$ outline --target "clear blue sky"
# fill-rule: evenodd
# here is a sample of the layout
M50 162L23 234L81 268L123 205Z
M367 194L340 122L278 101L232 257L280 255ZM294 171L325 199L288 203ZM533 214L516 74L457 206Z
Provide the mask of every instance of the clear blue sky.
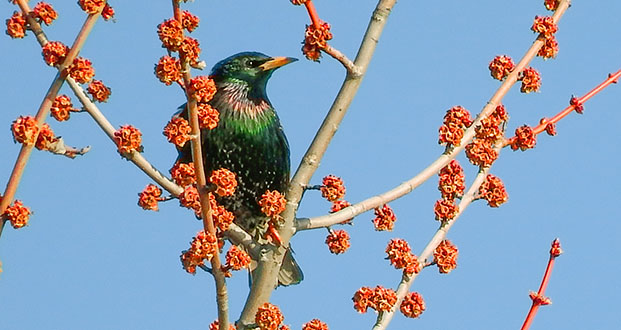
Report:
M213 282L209 274L186 275L177 257L202 225L175 201L162 204L159 213L142 211L136 204L137 194L151 181L130 163L120 158L114 146L87 115L75 114L69 122L50 124L72 146L92 145L91 152L75 161L35 151L16 195L35 211L29 227L17 231L7 227L0 241L0 257L5 271L0 275L0 329L204 329L216 316ZM435 269L425 270L412 287L426 298L427 310L420 319L412 320L396 314L391 329L514 329L520 326L529 307L528 290L537 290L547 261L550 241L559 236L566 254L559 258L547 292L554 305L541 308L532 329L619 329L620 266L618 260L620 161L616 148L619 137L621 86L612 86L586 104L585 115L572 114L557 125L558 137L540 136L536 149L525 152L504 151L492 171L506 182L510 202L495 210L478 201L469 208L448 236L460 249L458 268L449 275L439 275ZM446 1L400 1L394 8L364 82L313 181L331 173L342 177L347 185L347 200L356 202L396 186L425 167L444 150L437 143L437 130L446 109L459 104L477 114L500 83L490 78L487 64L497 54L507 54L518 60L535 38L529 28L535 15L547 15L542 1ZM349 229L353 247L343 255L331 255L324 242L326 231L303 232L292 240L306 278L301 285L276 290L272 300L284 311L286 323L297 329L311 318L321 318L333 329L369 329L376 318L372 312L360 316L352 307L351 297L359 287L381 285L395 288L402 276L383 259L386 242L395 237L407 239L418 255L437 227L432 207L439 194L435 177L413 193L391 204L398 217L394 232L374 232L370 214L360 215ZM98 78L112 87L112 98L100 107L114 125L133 124L143 131L146 158L163 171L167 171L177 154L160 132L184 97L178 88L163 86L153 75L153 65L164 52L155 33L156 25L172 14L170 1L115 1L116 23L102 21L94 29L81 54L93 60ZM509 132L519 125L533 124L565 107L572 93L580 96L621 67L620 1L598 1L575 1L559 25L560 52L556 60L535 59L532 64L542 73L542 92L524 95L514 88L503 101L510 114ZM254 50L273 55L302 57L300 49L307 17L304 10L285 1L197 1L184 6L202 18L195 36L201 41L202 57L209 65L238 51ZM267 90L278 111L291 145L292 164L296 167L339 88L344 73L339 64L327 57L319 64L303 60L275 72ZM8 125L20 114L34 114L56 72L41 60L39 46L31 35L22 41L1 36L0 88L2 92L0 118L0 185L3 190L19 148L12 140ZM333 46L353 58L376 1L315 1L321 17L332 24ZM60 18L45 30L50 39L71 43L85 16L74 1L53 1ZM248 290L246 274L238 273L229 282L231 318L236 320ZM316 192L307 192L298 216L323 215L330 207ZM2 0L0 12L7 19L16 7ZM461 157L468 183L477 171Z

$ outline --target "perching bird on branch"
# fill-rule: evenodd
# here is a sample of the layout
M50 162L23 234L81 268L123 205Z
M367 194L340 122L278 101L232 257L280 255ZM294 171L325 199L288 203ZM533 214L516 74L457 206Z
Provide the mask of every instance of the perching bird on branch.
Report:
M290 152L288 142L275 110L266 95L266 83L277 68L297 60L289 57L269 57L259 52L243 52L226 58L215 65L210 76L215 82L217 91L209 104L220 112L220 119L216 128L201 130L204 170L208 176L211 171L225 168L235 173L238 185L234 195L229 197L218 197L218 202L235 215L235 223L251 234L256 239L261 241L267 228L268 217L262 213L258 202L267 190L276 190L284 194L290 181ZM303 278L301 270L288 249L279 274L279 284L284 285L298 284ZM179 149L178 162L189 163L192 159L189 142ZM184 104L179 115L187 119L187 110Z

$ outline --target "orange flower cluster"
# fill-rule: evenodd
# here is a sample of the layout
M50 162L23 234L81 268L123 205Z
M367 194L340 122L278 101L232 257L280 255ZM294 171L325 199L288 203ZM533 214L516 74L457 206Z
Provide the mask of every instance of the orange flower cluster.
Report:
M280 310L277 306L270 303L265 303L259 307L255 316L255 322L260 330L277 330L284 320L284 317Z
M377 288L362 287L355 293L352 299L354 303L354 308L360 313L366 313L368 308L371 308L379 312L382 311L389 311L396 302L397 298L395 291L391 289L387 289L380 286L375 287Z
M23 205L22 201L16 200L11 206L7 207L3 215L6 219L10 221L12 226L16 229L21 228L27 225L29 220L30 215L32 214L31 210L27 207Z
M323 184L320 189L323 197L327 199L328 201L333 202L340 199L344 197L346 190L342 179L333 175L329 175L323 178Z
M89 14L94 14L100 11L105 7L106 1L104 0L79 0L78 2L83 11L84 11Z
M348 201L344 200L337 200L332 203L332 204L331 208L329 212L331 213L335 213L347 207L351 206L351 205ZM350 218L340 223L343 224L350 224L354 218Z
M160 81L167 85L171 85L172 83L181 80L181 65L179 60L173 57L169 56L162 56L155 67L155 74Z
M305 4L308 0L290 0L293 5L301 5Z
M416 256L411 253L411 249L407 241L400 239L392 239L388 244L386 249L387 257L390 261L393 266L397 269L404 269L404 273L408 274L412 274L417 273L421 270L421 266Z
M61 42L57 41L53 41L45 44L42 48L42 54L45 62L50 66L54 66L62 64L69 50L69 48Z
M584 110L584 106L582 102L579 101L581 100L574 96L572 96L572 97L570 100L570 105L573 106L575 111L580 114L583 114Z
M557 9L560 2L560 0L544 0L544 6L545 6L547 10L553 11Z
M472 124L472 120L469 111L460 106L456 106L446 111L443 124L439 130L439 144L446 144L447 146L460 144L464 134L464 130Z
M177 162L170 170L171 176L175 183L183 187L196 183L195 170L193 163L183 163Z
M190 37L185 37L180 46L179 51L180 55L188 61L192 67L198 67L198 61L201 50L198 40Z
M302 330L327 330L329 329L327 324L318 319L313 319L303 325Z
M206 103L199 103L197 106L199 123L199 127L205 129L213 129L218 126L219 120L219 111L210 105Z
M234 221L235 217L233 213L229 211L217 202L213 194L209 194L210 207L212 211L212 218L216 227L219 231L218 235L225 231L229 229L230 224Z
M113 18L114 18L115 12L113 8L107 2L103 9L101 14L103 19L107 21Z
M498 80L503 80L514 70L515 66L510 56L504 55L500 55L495 57L489 65L490 74L494 78Z
M197 266L203 266L205 260L210 261L213 256L217 253L216 241L217 242L216 237L205 231L201 230L192 240L189 250L183 251L180 257L184 268L188 273L195 274Z
M321 54L320 50L325 48L327 45L327 40L330 40L334 37L330 31L330 23L322 22L318 28L313 24L306 26L304 45L303 44L302 51L308 60L319 61Z
M188 11L182 11L181 14L181 26L189 32L192 32L198 27L200 20L198 17L192 14Z
M262 195L261 201L260 199L259 204L261 207L261 211L268 216L273 218L276 217L285 210L286 204L286 200L284 196L279 191L275 190L272 191L268 190Z
M34 117L30 116L19 116L12 124L12 129L13 137L15 142L24 144L29 145L34 145L36 142L38 131L37 121Z
M457 263L458 251L457 247L448 240L443 240L436 248L434 252L434 262L438 267L440 273L448 273L457 267Z
M464 192L465 188L465 178L464 173L462 168L457 160L453 159L448 165L441 169L439 174L440 180L439 178L438 188L441 193L442 197L446 199L454 199L462 196Z
M158 202L162 200L161 196L162 194L162 190L153 184L148 184L142 192L138 194L139 198L138 205L145 210L149 210L158 211Z
M191 128L188 121L181 117L177 116L173 116L167 124L164 129L163 133L166 137L169 142L174 144L179 147L183 147L187 141L191 139L190 135L191 131Z
M52 145L58 141L53 131L47 123L43 123L39 131L39 135L38 135L36 143L35 142L35 147L40 150L49 150L52 146Z
M508 200L508 195L505 188L504 184L501 179L491 174L488 174L485 181L484 181L479 188L479 197L487 200L489 207L498 207L504 203Z
M547 37L551 36L558 31L558 27L555 23L553 17L549 16L536 16L532 25L531 30L536 33L540 33L547 38Z
M219 322L220 321L216 320L209 325L209 330L219 330ZM236 328L233 324L229 324L229 330L236 330Z
M454 219L459 211L458 205L454 204L454 200L446 199L441 199L435 202L434 208L435 218L437 221L447 222L451 220Z
M546 38L544 44L540 49L537 54L537 56L543 57L544 59L555 58L558 53L559 49L559 45L554 36L549 36L551 37Z
M20 12L15 11L11 18L7 19L6 22L7 28L6 32L10 37L15 39L20 38L24 38L26 29L27 23L25 16Z
M89 82L95 75L95 71L90 60L82 57L77 57L73 62L67 69L70 76L78 82L84 84Z
M560 256L563 252L561 248L560 241L557 237L552 243L551 246L550 255L555 258L556 257Z
M222 268L225 273L230 276L229 270L237 271L250 266L251 259L247 252L241 249L234 245L233 244L227 252L226 257L226 264Z
M396 217L392 209L388 204L384 204L381 208L377 207L374 211L375 217L373 220L374 226L376 231L392 231Z
M107 102L108 99L111 94L111 89L105 85L102 81L98 80L93 80L89 85L87 89L88 93L92 96L94 101L101 102Z
M535 68L530 67L525 69L519 74L518 79L520 81L522 81L521 92L525 93L536 92L540 90L541 84L541 78L539 73Z
M42 22L47 25L50 25L58 16L57 12L53 8L51 5L45 2L38 2L35 6L32 11L32 16L36 19L41 23Z
M466 156L472 164L482 167L491 165L498 158L498 153L493 149L497 141L501 140L504 135L504 124L508 119L508 115L504 106L502 105L498 105L492 114L482 120L479 126L476 127L475 132L476 132L474 140L466 146Z
M532 128L527 125L522 126L517 128L515 132L515 141L511 145L512 150L516 150L520 149L520 150L524 151L528 149L534 148L536 144L536 136L533 131Z
M349 249L350 245L350 237L348 233L344 230L333 230L327 235L325 242L328 246L331 253L336 254L341 254L345 252Z
M498 156L497 152L493 148L492 143L488 140L478 139L474 139L472 143L468 144L466 147L466 155L470 162L475 165L480 166L489 166L496 160Z
M212 99L216 92L216 86L213 80L206 76L198 76L191 79L190 83L190 87L192 92L192 95L197 102L204 102L204 103L208 102Z
M212 171L212 173L208 180L212 184L216 185L217 188L215 192L220 196L232 196L235 192L237 185L236 175L231 171L222 167L221 169Z
M53 102L50 111L52 116L58 121L67 121L70 117L70 112L77 112L78 110L74 108L69 96L62 94L64 95L58 95Z
M193 209L197 217L201 217L201 210L200 197L197 188L194 186L186 186L183 191L178 197L180 204L186 208Z
M184 38L183 32L183 28L180 22L174 19L169 19L158 25L158 35L162 43L162 46L166 48L170 51L178 51Z
M119 128L114 134L114 139L117 145L118 149L121 154L129 153L133 151L142 152L141 139L142 133L136 128L130 125L124 125Z
M422 295L416 292L411 292L406 295L400 305L400 310L406 317L415 318L419 317L425 310L426 308Z

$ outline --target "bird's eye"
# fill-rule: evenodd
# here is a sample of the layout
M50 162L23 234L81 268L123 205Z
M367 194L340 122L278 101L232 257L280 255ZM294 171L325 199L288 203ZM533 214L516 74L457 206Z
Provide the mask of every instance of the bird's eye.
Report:
M258 61L252 60L248 60L247 63L247 65L251 67L255 67L258 66Z

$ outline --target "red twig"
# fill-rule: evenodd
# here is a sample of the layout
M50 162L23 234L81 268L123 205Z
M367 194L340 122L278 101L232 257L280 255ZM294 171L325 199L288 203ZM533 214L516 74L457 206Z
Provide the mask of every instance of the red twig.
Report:
M555 258L559 256L562 252L559 239L557 238L552 242L550 252L550 257L539 289L537 293L533 292L529 293L532 300L532 305L520 330L528 330L538 310L539 306L543 305L547 305L551 303L550 299L544 296L554 264Z
M81 49L84 43L95 23L100 16L100 13L89 15L83 25L63 63L58 68L59 72L53 81L35 116L39 132L49 113L53 102L64 81L67 74L65 68L71 64ZM13 201L18 186L21 180L24 170L34 146L23 144L4 192L2 201L0 203L0 214L3 214L8 206ZM41 32L41 27L37 21L29 14L31 11L26 0L18 0L17 3L23 13L27 18L30 28L37 36L38 41L43 45L47 42ZM6 219L0 220L0 234L1 236Z
M204 230L210 233L215 237L216 231L210 206L209 196L210 192L206 188L207 181L203 161L202 149L200 136L201 134L198 116L197 102L192 94L190 65L189 60L185 58L184 54L180 50L179 55L182 65L183 79L187 100L188 118L190 125L193 138L191 142L192 158L195 169L197 185L200 199L201 209L201 214ZM216 295L218 314L219 330L228 330L229 326L228 311L228 296L224 273L221 267L220 255L215 252L210 261L213 275L216 287ZM178 0L172 0L174 16L177 21L181 22L181 12Z
M582 104L588 100L610 85L617 82L621 76L621 70L620 70L613 74L609 74L608 78L601 83L586 94L579 98L572 98L571 104L553 117L549 119L542 120L539 125L532 128L534 134L539 134L546 130L547 125L553 125L560 121L563 118L575 110L581 112ZM505 146L510 145L514 143L516 139L515 136L505 141Z
M314 25L316 29L320 29L321 25L321 20L320 20L316 10L313 3L312 4L312 0L309 0L305 2L305 6L307 10L313 25Z

